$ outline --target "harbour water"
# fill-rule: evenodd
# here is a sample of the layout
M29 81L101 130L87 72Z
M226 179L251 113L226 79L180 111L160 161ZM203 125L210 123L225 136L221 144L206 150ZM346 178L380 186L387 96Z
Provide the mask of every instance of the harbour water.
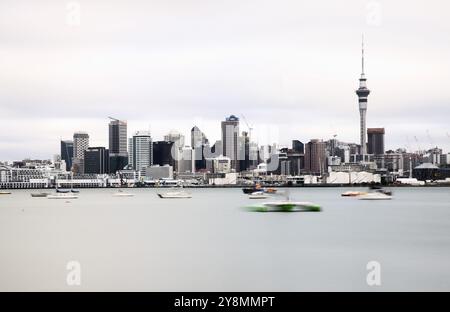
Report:
M129 189L135 197L112 197L113 189L82 189L77 200L52 200L44 198L32 198L29 190L14 190L11 195L0 195L0 291L7 291L250 291L432 291L450 291L450 188L393 188L394 199L389 201L364 201L339 196L349 188L290 188L291 199L319 203L323 208L323 212L271 213L246 212L242 207L259 201L251 200L238 189L190 189L193 195L192 199L161 199L156 196L157 189ZM366 266L369 261L378 261L381 266L381 286L368 286L366 279L368 272ZM77 261L81 267L81 285L69 286L66 281L68 271L66 266L69 261Z

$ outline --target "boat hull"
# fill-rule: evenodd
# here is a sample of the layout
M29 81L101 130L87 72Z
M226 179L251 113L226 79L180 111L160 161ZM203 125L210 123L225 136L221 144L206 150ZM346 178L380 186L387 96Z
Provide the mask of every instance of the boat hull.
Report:
M50 199L66 199L64 200L71 199L76 199L79 197L75 195L66 196L54 195L49 195L45 198Z
M250 211L259 212L317 212L321 211L321 206L313 203L305 202L272 202L270 203L265 203L258 205L248 207Z

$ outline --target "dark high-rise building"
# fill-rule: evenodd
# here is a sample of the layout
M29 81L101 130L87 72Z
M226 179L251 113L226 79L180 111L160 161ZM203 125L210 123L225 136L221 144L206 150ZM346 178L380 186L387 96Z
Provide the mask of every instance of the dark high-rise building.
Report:
M233 115L226 118L226 120L221 122L222 138L222 145L223 155L229 157L231 160L231 168L239 171L238 147L239 127L239 118Z
M166 165L170 165L174 167L175 167L175 160L173 156L172 155L172 149L174 145L174 142L168 141L156 141L154 142L153 143L153 164L162 166Z
M127 122L116 119L110 117L111 120L109 124L109 173L116 173L116 172L124 169L128 164L127 141Z
M108 173L110 173L114 174L118 172L119 171L126 169L128 165L128 158L127 156L113 155L109 154L109 168Z
M242 136L240 138L238 156L239 154L239 167L240 171L242 171L249 170L251 165L250 156L250 138L247 132L243 131L245 132L242 132Z
M359 80L359 88L355 91L358 97L360 117L360 136L361 154L364 155L366 154L366 119L367 103L367 99L371 91L367 88L365 75L364 70L364 43L363 41L362 50L362 71L361 76Z
M383 128L369 128L367 129L368 141L368 154L372 154L381 155L385 153L384 138L385 133L385 129Z
M89 147L84 153L84 173L91 174L103 174L109 172L109 151L104 147Z
M301 141L297 140L292 140L292 150L295 152L302 154L304 154L304 145Z
M65 161L66 165L66 171L70 171L72 167L73 149L73 141L71 140L61 140L60 144L61 152L61 159Z
M115 119L112 119L109 125L109 152L112 157L117 155L122 156L127 156L127 122Z
M322 140L314 139L305 145L305 170L312 174L321 174L325 172L326 160L326 144Z

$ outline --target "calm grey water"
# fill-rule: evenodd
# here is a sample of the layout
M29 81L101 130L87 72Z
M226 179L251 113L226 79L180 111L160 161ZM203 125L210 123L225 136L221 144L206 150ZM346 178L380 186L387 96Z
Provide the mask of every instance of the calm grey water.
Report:
M241 207L256 201L247 198L240 189L192 189L193 199L158 199L155 189L130 189L137 196L129 198L112 197L113 190L105 189L81 190L79 199L68 202L43 198L32 198L29 191L14 191L12 195L0 195L0 290L41 291L53 290L70 291L82 290L117 291L310 291L320 290L365 291L429 290L450 291L450 188L396 188L392 201L360 201L354 198L341 198L340 193L349 189L331 188L298 188L290 190L292 199L311 201L321 204L324 210L318 213L257 213L244 211ZM366 282L367 263L374 260L381 264L381 286L368 286ZM81 264L81 286L68 286L66 263L73 260Z

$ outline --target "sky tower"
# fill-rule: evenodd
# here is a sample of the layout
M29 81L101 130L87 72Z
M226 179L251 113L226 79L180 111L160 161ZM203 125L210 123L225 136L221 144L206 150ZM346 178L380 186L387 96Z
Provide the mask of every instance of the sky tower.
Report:
M366 120L367 102L367 98L371 91L367 88L365 75L364 70L364 36L362 42L362 72L359 81L360 82L359 87L356 91L358 97L360 117L360 136L361 154L364 155L366 154L367 145L366 142Z

